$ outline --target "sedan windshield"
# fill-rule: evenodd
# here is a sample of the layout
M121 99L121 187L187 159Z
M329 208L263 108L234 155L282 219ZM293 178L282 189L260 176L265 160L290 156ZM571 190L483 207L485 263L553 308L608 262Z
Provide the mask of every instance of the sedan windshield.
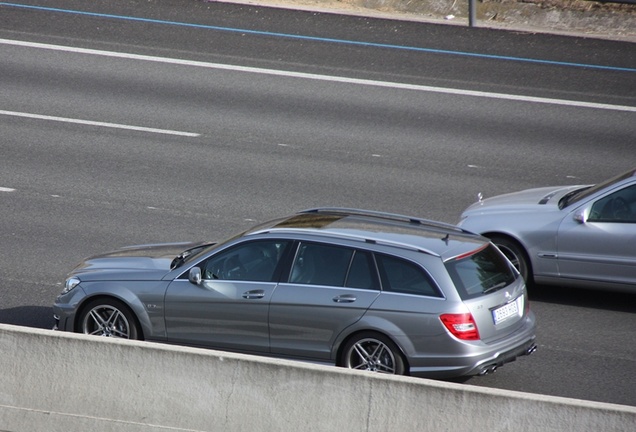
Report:
M630 170L596 185L575 190L564 196L559 203L559 208L564 208L585 198L616 183L631 177L636 176L636 169L630 169Z

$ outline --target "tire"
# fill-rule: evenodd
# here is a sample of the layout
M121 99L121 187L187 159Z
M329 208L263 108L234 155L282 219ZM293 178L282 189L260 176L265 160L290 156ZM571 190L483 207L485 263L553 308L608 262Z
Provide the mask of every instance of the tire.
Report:
M347 341L342 351L340 365L347 368L358 370L364 370L379 373L398 375L405 375L406 371L405 362L400 351L394 343L388 338L382 334L371 332L364 332L356 335Z
M524 279L528 287L533 284L533 277L532 268L525 250L518 242L509 238L501 236L492 236L491 240L511 262Z
M143 339L140 327L137 322L136 318L127 306L122 302L118 300L110 298L99 298L90 301L84 306L78 320L77 332L92 335L118 338L139 340Z

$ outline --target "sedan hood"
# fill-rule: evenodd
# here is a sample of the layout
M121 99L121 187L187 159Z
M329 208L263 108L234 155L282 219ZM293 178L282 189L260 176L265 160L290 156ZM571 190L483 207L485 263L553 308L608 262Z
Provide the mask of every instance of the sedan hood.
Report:
M194 243L178 243L147 245L131 246L103 254L93 256L83 261L73 270L69 276L77 276L84 280L101 280L106 278L110 280L159 280L170 271L171 264L177 255L188 249L206 244L202 242Z
M564 186L548 187L529 189L517 192L495 196L478 202L473 204L464 211L463 217L473 214L500 213L536 211L552 211L558 208L559 201L567 194L584 186L579 185L575 186Z

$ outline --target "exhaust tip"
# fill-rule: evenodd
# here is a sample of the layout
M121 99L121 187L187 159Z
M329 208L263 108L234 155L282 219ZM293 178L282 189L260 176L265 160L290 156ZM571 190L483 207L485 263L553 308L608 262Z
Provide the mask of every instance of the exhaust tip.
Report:
M496 372L498 366L496 365L489 365L482 368L479 374L480 376L484 376Z

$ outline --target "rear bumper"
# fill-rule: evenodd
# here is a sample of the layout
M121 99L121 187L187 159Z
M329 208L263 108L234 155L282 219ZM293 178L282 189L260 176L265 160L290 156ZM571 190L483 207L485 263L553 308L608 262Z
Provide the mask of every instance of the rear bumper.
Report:
M416 359L410 358L410 372L411 376L439 379L457 378L488 374L507 363L514 362L517 358L531 354L537 350L536 337L536 324L534 315L531 311L526 318L524 324L515 334L509 335L506 339L493 343L487 344L482 342L478 343L462 343L458 351L444 355L432 357L422 356Z
M521 345L510 350L490 356L470 365L462 365L443 367L429 367L417 368L412 367L410 370L410 375L418 377L437 379L459 378L463 377L480 376L495 372L498 368L506 364L514 361L520 357L532 354L537 350L537 345L534 337Z
M532 354L537 350L537 346L535 342L535 338L534 338L525 344L512 350L499 354L495 358L484 361L479 364L466 374L467 376L478 375L485 375L489 373L493 373L500 367L507 363L513 362L519 357Z

